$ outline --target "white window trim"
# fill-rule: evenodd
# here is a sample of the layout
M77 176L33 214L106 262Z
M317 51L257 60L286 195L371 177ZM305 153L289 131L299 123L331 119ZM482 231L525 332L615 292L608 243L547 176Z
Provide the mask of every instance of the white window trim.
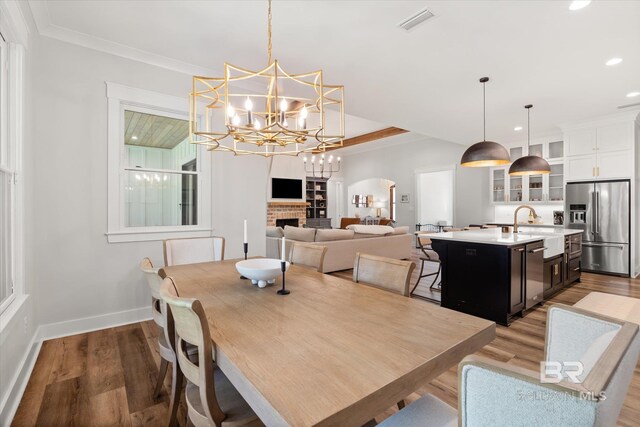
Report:
M6 25L8 21L1 19L2 34L6 37L8 68L7 72L8 82L8 90L7 105L9 113L7 117L8 159L2 170L13 174L13 185L10 191L13 199L13 208L11 212L11 248L12 278L13 292L5 301L0 304L0 332L7 325L20 306L26 299L24 281L25 274L24 259L24 186L22 182L23 125L24 87L24 45L12 41L19 39L15 36L16 30ZM4 5L0 9L0 16L5 12Z
M125 145L123 140L124 136L124 107L130 107L136 109L149 109L156 113L163 112L169 116L189 119L188 98L182 98L105 81L107 90L108 106L108 225L106 235L109 243L145 241L154 241L172 238L207 237L212 235L211 220L211 162L207 152L202 145L197 145L198 179L199 196L198 203L198 225L190 226L172 226L126 227L124 221L124 195L123 186Z

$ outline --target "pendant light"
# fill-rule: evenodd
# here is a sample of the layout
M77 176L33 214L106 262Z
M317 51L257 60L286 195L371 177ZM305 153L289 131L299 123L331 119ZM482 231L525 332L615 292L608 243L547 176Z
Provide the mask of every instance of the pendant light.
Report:
M509 175L520 176L529 175L550 174L550 167L547 161L541 157L532 155L527 155L516 160L511 166L509 170ZM534 106L530 104L525 106L527 113L527 153L530 153L530 109Z
M489 81L489 77L484 77L479 80L483 86L483 124L484 132L483 141L474 144L465 151L461 159L461 165L465 167L481 167L505 165L510 163L510 158L508 150L498 143L486 140L486 97L485 84Z

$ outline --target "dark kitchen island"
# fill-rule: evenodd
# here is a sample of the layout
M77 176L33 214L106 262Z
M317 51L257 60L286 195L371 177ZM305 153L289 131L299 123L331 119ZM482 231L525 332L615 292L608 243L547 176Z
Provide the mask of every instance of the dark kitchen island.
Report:
M514 316L521 316L525 311L543 302L544 235L503 233L499 228L430 234L433 249L438 253L442 264L442 307L451 309L491 320L503 325L508 325Z

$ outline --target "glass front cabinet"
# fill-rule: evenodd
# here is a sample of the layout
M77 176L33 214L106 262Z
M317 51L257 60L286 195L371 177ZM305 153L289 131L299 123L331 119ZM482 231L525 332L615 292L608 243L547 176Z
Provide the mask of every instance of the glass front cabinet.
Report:
M550 163L551 173L547 175L513 176L508 175L509 166L496 167L490 170L491 191L492 203L496 204L551 203L564 203L564 177L563 140L544 143L532 143L529 152L533 155L541 155ZM521 157L527 152L527 146L514 146L509 149L512 162Z

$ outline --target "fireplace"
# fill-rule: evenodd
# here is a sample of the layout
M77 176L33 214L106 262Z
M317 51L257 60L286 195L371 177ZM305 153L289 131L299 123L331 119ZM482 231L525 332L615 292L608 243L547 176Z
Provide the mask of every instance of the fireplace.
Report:
M272 201L267 203L267 226L279 226L283 227L286 225L302 227L305 225L306 221L307 207L309 206L307 202L279 202Z
M298 227L299 225L299 219L297 218L286 218L282 219L276 219L275 223L277 227L281 227L284 228L285 226L289 226Z

